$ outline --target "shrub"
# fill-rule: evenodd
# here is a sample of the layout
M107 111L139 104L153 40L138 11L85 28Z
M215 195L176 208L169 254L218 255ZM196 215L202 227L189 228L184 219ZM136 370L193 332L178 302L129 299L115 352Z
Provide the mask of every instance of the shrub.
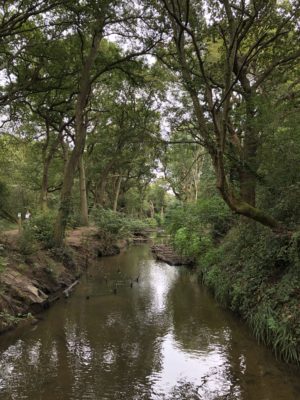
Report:
M203 277L204 283L212 289L220 303L228 306L247 320L258 340L272 347L276 355L288 361L300 362L300 310L299 306L300 290L299 247L298 236L294 235L292 239L274 234L269 230L255 223L241 223L233 228L217 248L211 249L199 257L199 270Z
M0 273L3 272L6 268L8 264L8 263L7 259L1 256L0 257Z
M122 215L109 209L105 209L100 207L95 209L94 209L92 213L92 217L97 226L102 230L116 236L120 236L122 235L122 231L124 231L124 221Z
M27 255L33 254L36 250L36 242L32 229L27 225L25 225L22 231L18 240L19 249L22 254Z
M165 219L165 227L171 236L171 240L177 251L186 256L197 258L201 255L205 254L211 247L215 243L223 237L230 227L232 222L232 214L219 197L215 196L210 199L201 199L195 204L187 204L183 206L178 203L173 206L168 212Z
M137 234L141 233L146 230L149 226L147 223L141 220L133 218L125 217L124 216L123 221L124 231L128 233L129 234Z
M157 220L154 218L146 218L145 221L145 225L146 223L148 227L151 228L157 228L158 224Z
M95 223L98 227L101 232L101 236L107 236L111 240L117 238L126 237L144 231L148 227L147 223L141 220L133 218L128 217L123 214L113 211L109 209L99 208L95 208L92 213L92 218Z
M43 244L44 247L49 248L53 247L53 230L55 218L55 214L49 211L42 213L38 214L33 217L28 224L27 229L31 230L34 238L35 239Z

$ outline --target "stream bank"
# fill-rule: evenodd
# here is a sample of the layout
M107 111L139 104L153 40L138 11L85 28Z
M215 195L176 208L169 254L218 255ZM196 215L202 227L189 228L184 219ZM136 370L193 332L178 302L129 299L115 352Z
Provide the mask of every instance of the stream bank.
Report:
M79 278L92 260L98 257L116 255L128 245L129 240L119 240L113 243L107 243L98 233L97 229L93 227L86 228L82 227L68 232L66 238L66 247L59 249L43 249L40 244L35 243L34 251L29 254L21 254L20 249L18 231L12 231L2 235L0 239L0 333L28 324L35 324L38 320L36 315L46 309L63 295L63 290L67 288Z
M241 224L232 228L218 245L211 247L198 258L198 270L203 283L213 292L217 300L223 307L231 310L247 323L258 341L271 348L275 356L289 363L300 364L300 248L299 233L291 237L273 234L269 229L253 223Z
M149 250L149 245L130 246L117 256L97 258L90 263L87 273L82 274L81 281L70 298L63 299L44 313L44 317L37 325L15 330L2 336L0 343L0 400L34 399L53 400L181 400L185 399L194 400L264 400L298 400L300 391L300 369L277 361L267 348L258 344L241 320L219 306L207 290L198 281L197 272L183 267L176 267L154 260ZM118 287L115 294L112 289Z
M192 257L188 257L178 254L175 249L171 245L165 244L156 244L151 247L151 250L156 260L162 261L170 265L175 266L182 266L182 265L191 267L195 265L195 261Z

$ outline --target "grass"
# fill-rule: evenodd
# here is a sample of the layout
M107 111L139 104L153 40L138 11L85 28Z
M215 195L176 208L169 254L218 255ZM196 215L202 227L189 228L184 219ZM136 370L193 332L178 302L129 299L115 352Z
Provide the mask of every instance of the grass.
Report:
M254 224L245 224L232 229L217 248L211 248L199 258L199 271L205 284L213 291L218 302L237 313L248 322L257 340L272 348L276 357L292 363L300 364L300 288L299 247L298 240L277 237L269 231Z

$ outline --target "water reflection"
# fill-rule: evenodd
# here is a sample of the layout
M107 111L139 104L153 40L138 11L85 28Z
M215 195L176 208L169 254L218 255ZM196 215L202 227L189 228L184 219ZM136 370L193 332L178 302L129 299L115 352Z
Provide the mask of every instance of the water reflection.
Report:
M111 400L196 399L215 400L219 399L260 400L299 400L299 369L290 369L275 361L269 351L257 345L240 322L219 308L212 299L198 284L195 276L183 269L175 268L153 261L146 246L141 246L117 257L103 259L96 265L92 267L72 297L59 303L49 311L46 318L38 326L18 334L14 333L2 337L0 347L0 399ZM113 287L117 287L117 295L113 293Z

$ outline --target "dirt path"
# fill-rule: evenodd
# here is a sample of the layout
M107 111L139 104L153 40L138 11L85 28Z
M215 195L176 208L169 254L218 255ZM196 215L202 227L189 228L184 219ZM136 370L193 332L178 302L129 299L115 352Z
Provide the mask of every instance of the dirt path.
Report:
M73 230L67 231L66 236L66 242L69 246L76 247L81 247L83 242L89 237L94 235L98 232L96 227L80 227Z
M9 238L15 238L19 236L19 230L17 229L11 229L13 230L8 230L1 232L1 234Z
M66 233L66 243L71 246L77 248L81 246L83 241L87 239L90 235L91 236L95 235L97 231L97 227L79 227L77 228L72 230L68 230ZM7 242L11 244L15 243L18 239L20 235L20 233L18 229L11 229L13 230L8 230L0 232L1 237L3 242ZM1 238L0 241L1 243Z

